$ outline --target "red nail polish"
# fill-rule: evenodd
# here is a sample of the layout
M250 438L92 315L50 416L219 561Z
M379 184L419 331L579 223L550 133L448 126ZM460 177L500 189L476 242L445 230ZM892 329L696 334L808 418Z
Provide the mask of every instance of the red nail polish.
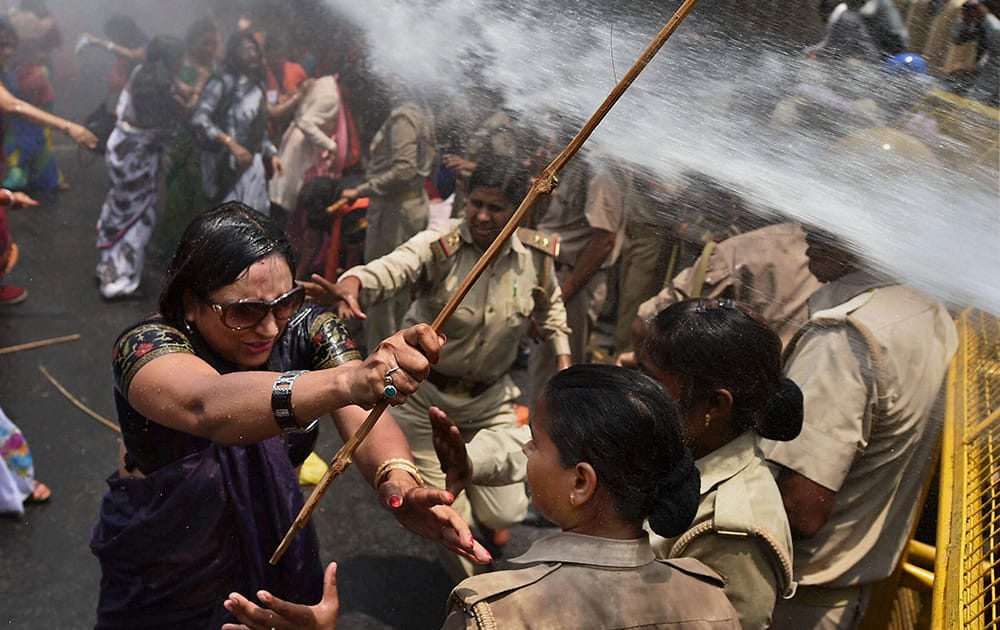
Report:
M389 504L391 508L399 508L402 503L402 499L397 496L391 496L389 499Z

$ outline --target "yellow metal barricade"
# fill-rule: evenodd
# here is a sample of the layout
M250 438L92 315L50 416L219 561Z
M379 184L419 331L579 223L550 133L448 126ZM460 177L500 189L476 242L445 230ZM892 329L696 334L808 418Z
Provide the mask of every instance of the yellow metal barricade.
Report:
M948 404L943 436L941 467L941 490L931 625L934 629L1000 629L1000 318L970 308L957 319L961 343L948 378Z
M996 190L998 165L1000 161L1000 110L939 89L933 89L909 110L907 118L910 125L921 118L932 121L939 135L933 151L946 167L962 172L978 180L992 190Z

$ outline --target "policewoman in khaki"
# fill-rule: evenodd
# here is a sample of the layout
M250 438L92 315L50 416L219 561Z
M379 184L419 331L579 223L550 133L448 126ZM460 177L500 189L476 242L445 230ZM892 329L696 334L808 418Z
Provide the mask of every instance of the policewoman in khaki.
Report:
M724 594L720 577L696 559L656 560L642 523L647 518L654 530L666 536L677 535L689 526L698 504L698 472L683 439L680 411L658 382L623 368L585 363L559 372L548 382L538 401L531 424L532 438L524 447L534 509L564 530L535 542L526 554L510 561L532 567L478 575L462 581L451 594L445 630L498 628L573 629L610 628L677 629L740 628L736 613Z
M778 487L760 446L762 437L788 441L798 435L803 421L802 394L794 383L781 377L781 340L749 306L729 300L713 298L681 301L664 309L650 323L650 333L638 353L640 366L663 384L685 412L684 431L701 475L700 502L694 524L679 536L667 540L654 536L653 544L659 557L690 557L699 559L726 579L726 594L737 610L744 630L768 628L778 600L793 595L791 531Z
M429 485L444 489L445 479L433 447L428 411L431 406L440 407L453 417L467 442L482 428L516 425L514 403L521 392L508 374L516 358L519 338L536 329L538 340L551 346L560 368L570 365L566 314L552 261L558 245L553 238L522 228L505 243L499 255L471 290L441 331L448 337L447 347L422 388L392 412L410 441L416 462ZM386 256L347 271L335 285L315 275L316 283L305 283L310 296L321 302L338 302L342 318L363 317L362 307L413 291L416 297L402 322L431 322L498 234L528 190L529 173L513 160L498 158L480 164L472 175L465 219L455 219L441 229L423 231ZM454 506L465 517L475 516L479 523L491 529L504 529L523 520L529 503L522 482L498 487L471 486ZM456 578L471 572L471 564L461 568L448 566Z
M390 252L426 227L429 215L429 201L423 183L434 167L436 157L436 140L434 130L433 116L417 103L405 99L393 109L372 140L364 183L356 188L344 190L342 194L345 198L370 197L370 204L366 213L368 224L365 234L364 255L366 261L371 261ZM400 328L399 321L408 306L408 294L399 294L392 300L387 300L370 311L370 321L365 330L365 346L370 350L377 346L381 332Z

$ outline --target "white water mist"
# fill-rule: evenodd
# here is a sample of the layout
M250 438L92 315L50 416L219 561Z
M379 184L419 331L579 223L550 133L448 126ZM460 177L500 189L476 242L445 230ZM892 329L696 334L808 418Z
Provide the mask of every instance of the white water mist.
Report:
M643 166L669 180L681 169L701 170L732 186L757 204L840 233L878 267L955 304L973 304L1000 314L1000 253L1000 213L994 164L977 177L888 155L854 155L836 148L835 141L867 119L857 112L844 112L824 126L781 127L768 122L774 105L802 85L811 90L813 76L831 81L859 98L872 95L882 105L893 98L891 80L879 69L856 68L832 77L794 51L769 50L765 43L723 39L709 21L710 3L700 5L596 131L589 147ZM437 92L458 92L469 68L480 70L484 80L503 89L509 107L527 116L553 109L582 120L592 113L679 4L674 2L643 15L609 18L572 2L560 7L526 3L457 0L356 3L327 0L367 31L373 70Z

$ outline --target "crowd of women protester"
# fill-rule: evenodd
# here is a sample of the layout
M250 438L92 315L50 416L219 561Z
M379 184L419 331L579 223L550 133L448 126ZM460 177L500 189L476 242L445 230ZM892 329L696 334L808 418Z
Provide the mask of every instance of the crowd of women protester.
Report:
M281 28L244 13L237 22L215 15L194 20L184 37L147 34L127 15L112 16L102 37L82 33L78 48L102 48L115 57L116 120L102 146L110 185L97 222L99 291L109 301L137 292L151 246L167 261L157 312L121 332L111 355L114 401L123 438L90 544L102 571L97 614L98 628L335 628L339 606L334 563L324 573L317 534L308 524L274 567L267 561L304 503L297 472L317 441L317 420L329 416L346 440L382 400L392 405L356 453L355 462L379 502L413 533L439 543L443 563L457 584L447 602L446 628L853 628L861 621L873 586L891 574L917 514L914 505L936 435L931 413L956 337L946 310L938 302L875 271L837 236L781 219L705 173L689 172L670 182L620 158L586 153L573 158L554 193L539 202L439 332L428 326L510 219L534 178L575 129L562 117L528 120L505 106L502 91L482 79L461 98L434 104L396 76L385 85L369 76L364 96L341 87L340 76L358 72L359 59L336 50L305 49ZM30 51L0 89L4 123L16 118L48 129L38 138L17 127L6 176L25 190L63 186L47 145L52 128L93 149L98 141L90 131L44 110L52 101L39 52L58 46L59 33L41 2L0 24L0 66L14 55L19 29L32 33ZM876 64L908 48L898 7L873 0L867 3L818 2L827 37L807 53L817 58L864 57ZM47 498L47 487L31 481L30 455L17 428L0 412L6 476L0 483L1 508ZM530 508L557 528L500 572L476 536L501 549ZM996 18L993 2L973 0L954 26L958 42L973 26L988 45ZM13 266L18 252L6 230L6 209L35 203L28 194L0 190L1 273ZM591 333L600 315L617 317L616 359L594 347ZM3 304L24 300L23 289L0 285ZM526 353L531 367L525 383L511 374ZM976 78L969 95L994 88ZM431 199L446 207L432 222Z

